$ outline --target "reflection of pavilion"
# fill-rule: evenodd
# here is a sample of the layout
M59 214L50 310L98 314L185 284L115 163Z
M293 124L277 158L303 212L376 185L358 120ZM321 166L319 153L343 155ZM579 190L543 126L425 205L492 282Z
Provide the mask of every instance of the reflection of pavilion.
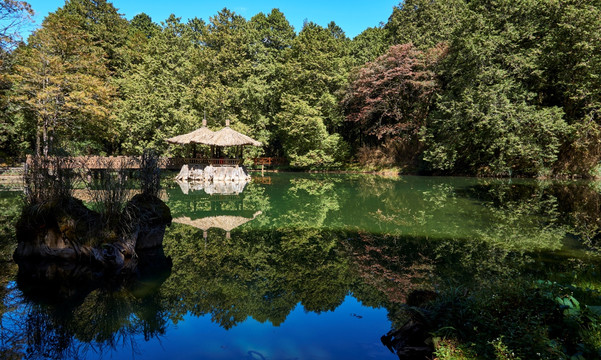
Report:
M203 238L207 239L210 227L225 230L227 239L231 237L230 232L234 229L253 220L263 212L244 209L244 194L242 193L247 182L211 183L195 183L177 181L182 193L171 193L169 197L174 222L194 227L203 230Z
M188 217L181 217L173 219L174 222L191 226L203 230L203 239L208 237L207 231L211 228L218 228L226 231L226 238L230 239L231 235L230 232L234 229L250 221L254 220L257 216L262 214L262 211L257 211L249 218L242 216L223 215L200 218L194 220Z
M197 191L204 190L204 192L210 195L216 194L223 195L237 195L242 193L248 181L232 182L193 182L176 180L179 186L183 193L183 194L188 195L190 191Z

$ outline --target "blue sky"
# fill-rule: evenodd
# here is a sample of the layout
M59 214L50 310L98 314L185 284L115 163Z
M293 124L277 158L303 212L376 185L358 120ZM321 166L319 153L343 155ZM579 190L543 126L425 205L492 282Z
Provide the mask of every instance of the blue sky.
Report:
M393 6L398 5L399 0L376 0L366 1L348 0L344 1L336 0L306 0L286 1L258 0L252 1L230 0L226 1L216 0L200 0L196 1L186 0L112 0L112 4L129 20L138 13L144 12L151 16L155 22L163 21L172 13L186 21L188 18L198 17L206 20L225 7L243 16L248 20L254 15L260 12L267 13L273 8L279 8L297 32L301 29L305 19L324 26L332 20L345 31L348 37L354 37L368 27L378 26L380 22L386 22L392 11ZM46 15L64 5L64 0L27 0L32 6L36 14L34 27L39 26Z

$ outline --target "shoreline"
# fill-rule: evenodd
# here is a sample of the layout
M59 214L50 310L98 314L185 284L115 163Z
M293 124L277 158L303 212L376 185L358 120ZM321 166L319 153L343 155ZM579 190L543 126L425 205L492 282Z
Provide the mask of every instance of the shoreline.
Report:
M306 173L317 174L321 173L326 174L355 174L376 175L392 177L395 176L399 177L404 176L435 177L448 177L467 178L490 179L529 179L543 181L575 181L579 180L590 181L597 181L601 180L601 176L592 176L574 175L570 176L566 175L560 176L525 176L521 175L515 176L503 176L481 175L459 174L440 174L436 173L430 174L425 174L417 172L404 172L389 170L316 170L266 169L262 172L269 173ZM249 167L248 171L254 173L261 172L261 169L250 169Z
M503 179L530 179L542 181L574 181L578 180L593 181L597 181L601 180L601 176L579 175L531 176L520 175L516 176L500 175L496 176L492 175L479 175L455 173L456 174L430 173L421 173L418 171L404 171L397 169L367 170L357 169L309 169L275 168L265 169L246 167L250 173L289 173L330 174L354 174L375 175L389 177L414 176L427 177L451 177ZM10 185L22 183L24 166L13 166L4 168L5 173L0 172L0 185ZM172 169L162 169L165 171L177 171Z

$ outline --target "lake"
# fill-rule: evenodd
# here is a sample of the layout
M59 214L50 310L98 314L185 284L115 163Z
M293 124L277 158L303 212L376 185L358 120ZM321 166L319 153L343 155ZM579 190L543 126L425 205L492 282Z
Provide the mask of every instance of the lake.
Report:
M262 178L255 172L253 181L224 195L211 189L194 189L167 180L163 196L172 213L173 222L166 232L160 259L142 266L137 274L113 281L87 282L84 269L48 265L43 272L18 267L10 259L16 245L14 226L22 203L18 192L0 191L0 256L0 312L1 316L0 358L118 359L398 359L379 339L406 321L405 303L414 290L440 291L450 288L474 289L492 281L513 281L526 277L542 281L566 279L595 290L600 288L595 271L599 261L597 248L600 236L600 184L592 182L546 182L518 179L486 179L402 176L389 178L367 175L340 175L273 172Z

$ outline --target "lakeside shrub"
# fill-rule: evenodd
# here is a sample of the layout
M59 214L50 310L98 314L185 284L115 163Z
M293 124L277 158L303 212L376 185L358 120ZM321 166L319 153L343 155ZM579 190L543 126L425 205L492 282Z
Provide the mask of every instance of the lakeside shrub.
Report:
M442 291L439 297L425 307L432 325L435 347L434 357L439 360L462 359L545 359L598 358L601 354L601 308L595 305L601 303L601 296L597 293L592 297L585 298L575 287L551 282L535 281L513 281L509 280L470 290L457 288ZM589 304L579 301L577 297L588 300Z

